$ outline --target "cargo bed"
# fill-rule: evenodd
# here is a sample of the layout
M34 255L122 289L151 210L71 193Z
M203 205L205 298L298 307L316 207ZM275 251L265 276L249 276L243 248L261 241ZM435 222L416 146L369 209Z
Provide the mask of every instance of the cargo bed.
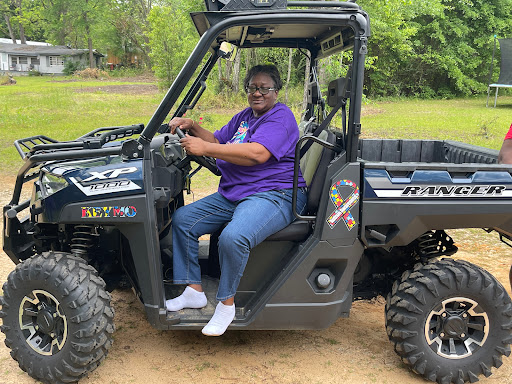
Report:
M497 164L498 151L453 141L431 140L362 139L360 143L358 153L362 165L364 180L362 210L362 237L367 246L390 246L407 245L427 230L459 228L490 228L496 230L509 239L512 239L512 166Z

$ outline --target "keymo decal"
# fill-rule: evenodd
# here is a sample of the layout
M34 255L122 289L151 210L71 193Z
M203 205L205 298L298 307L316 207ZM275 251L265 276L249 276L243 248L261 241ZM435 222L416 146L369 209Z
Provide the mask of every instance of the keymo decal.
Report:
M360 198L359 188L355 183L349 180L341 180L331 186L330 195L331 200L337 209L331 214L327 220L329 226L332 230L340 220L344 221L349 231L357 224L350 211L357 203ZM352 188L352 193L344 200L339 190L339 188L345 186Z
M119 192L129 191L141 189L142 188L130 180L126 179L106 180L107 181L89 182L79 181L72 177L70 179L85 195L90 196L100 195L105 194Z
M375 190L375 194L379 197L391 197L397 198L401 197L434 198L451 198L455 197L472 198L507 197L512 197L512 189L508 188L504 185L462 185L424 186L407 186L402 189L385 189Z
M81 215L82 218L124 218L128 217L128 218L136 216L137 212L136 207L132 206L105 206L101 207L81 207L82 212Z

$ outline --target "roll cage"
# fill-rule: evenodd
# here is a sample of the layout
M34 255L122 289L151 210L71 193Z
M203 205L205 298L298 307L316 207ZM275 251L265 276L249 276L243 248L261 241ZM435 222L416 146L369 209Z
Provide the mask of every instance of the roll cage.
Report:
M327 2L268 0L237 0L241 10L227 10L231 0L206 0L208 9L222 8L218 10L192 13L191 17L201 38L146 126L140 124L128 126L99 128L73 141L61 142L42 136L19 140L15 144L25 162L18 173L12 200L7 208L12 216L26 208L28 200L20 204L19 200L23 184L33 179L38 172L29 172L43 162L121 155L127 159L150 159L150 143L157 133L168 129L163 123L198 69L202 67L173 116L181 116L195 105L206 88L206 80L220 56L219 47L224 40L243 48L268 47L295 48L310 51L311 67L315 67L316 60L349 49L353 49L352 66L348 98L350 98L347 131L340 141L346 151L348 162L356 161L359 136L361 129L360 119L365 57L367 50L367 39L370 35L369 17L355 2ZM139 134L138 139L126 139L122 146L104 147L105 143L121 138L127 138ZM270 8L246 5L255 3L275 4ZM285 9L286 5L290 7L306 7L309 9ZM202 64L209 53L208 59Z
M355 161L357 157L358 138L361 131L360 115L363 90L364 59L367 52L367 39L370 35L368 15L353 2L329 2L329 6L339 8L290 10L286 9L271 10L200 12L190 14L201 37L197 45L138 139L145 147L159 130L161 126L206 55L211 54L172 117L183 115L188 109L192 109L206 87L206 79L220 57L219 50L221 42L226 41L242 48L267 47L294 48L308 50L311 56L311 65L314 66L316 60L344 50L353 49L352 72L350 90L350 100L347 131L345 141L348 161ZM305 6L323 6L325 2L289 2L288 5L295 3Z

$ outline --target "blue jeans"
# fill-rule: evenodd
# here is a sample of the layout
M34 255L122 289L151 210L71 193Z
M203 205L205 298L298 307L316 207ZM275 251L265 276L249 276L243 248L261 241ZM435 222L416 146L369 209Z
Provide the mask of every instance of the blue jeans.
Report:
M227 223L219 238L219 255L221 274L217 296L217 300L224 301L234 296L248 260L250 250L268 237L289 225L295 218L292 211L292 189L285 189L257 193L235 202L228 200L218 193L213 194L186 206L181 207L174 213L172 221L173 247L173 272L175 284L201 284L201 272L198 260L198 238L203 235L213 233ZM307 196L305 190L299 187L297 202L297 211L302 214L307 202Z

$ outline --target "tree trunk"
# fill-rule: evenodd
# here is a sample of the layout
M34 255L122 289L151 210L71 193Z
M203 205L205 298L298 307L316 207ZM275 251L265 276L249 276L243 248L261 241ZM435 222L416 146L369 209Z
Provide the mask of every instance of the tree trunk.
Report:
M217 61L218 65L218 79L219 91L222 91L224 87L223 77L222 70L222 60L219 60Z
M231 75L233 63L231 61L227 61L226 59L225 64L226 64L225 75L224 79L227 86L228 84L229 88L232 88Z
M255 65L256 57L256 55L255 48L251 48L246 51L246 72L248 72L251 67Z
M140 48L143 58L143 63L147 68L151 68L152 66L152 60L149 54L150 52L150 48L149 50L150 44L149 39L145 34L143 37L145 42L144 46Z
M310 80L310 71L311 61L308 55L306 60L305 77L304 87L303 100L303 108L301 109L305 110L307 105L307 97L308 87Z
M137 46L140 50L143 57L143 65L147 68L152 68L152 60L150 56L150 43L149 38L146 33L142 33L142 37L145 44L137 44ZM141 15L140 17L143 25L145 26L146 30L150 30L150 24L148 20L148 17L153 6L152 0L139 0L140 3Z
M246 50L245 51L245 73L247 74L249 70L250 66L250 53L248 49Z
M87 20L87 13L84 13L85 29L88 43L89 57L89 67L91 68L95 68L94 57L92 39L90 35L90 27Z
M286 85L285 92L285 104L289 103L288 102L289 90L289 84L291 76L292 60L293 53L293 49L291 47L289 50L289 59L288 68Z
M323 59L321 64L318 67L318 74L317 72L319 83L321 84L325 84L327 83L327 79L326 68L330 66L332 57L328 57L328 58Z
M10 37L12 40L14 45L15 43L16 45L16 38L12 29L11 23L10 22L10 18L8 14L6 13L5 12L4 16L9 32Z
M15 3L16 10L19 17L19 22L18 20L19 26L19 30L20 40L21 44L27 44L24 27L22 22L23 18L22 5L22 0L16 0Z
M20 40L21 44L27 44L27 40L26 39L24 28L20 22L19 26Z
M86 11L84 12L83 13L83 18L85 26L85 30L88 43L89 57L89 67L91 68L95 68L93 49L92 39L91 35L90 26L88 20L88 12ZM88 4L89 0L85 0L86 5Z
M92 41L91 37L89 35L88 40L89 58L89 66L90 68L94 68L96 67L94 57L94 55Z
M235 55L233 74L232 89L235 94L239 93L240 77L241 56L241 51L237 49L236 57Z

